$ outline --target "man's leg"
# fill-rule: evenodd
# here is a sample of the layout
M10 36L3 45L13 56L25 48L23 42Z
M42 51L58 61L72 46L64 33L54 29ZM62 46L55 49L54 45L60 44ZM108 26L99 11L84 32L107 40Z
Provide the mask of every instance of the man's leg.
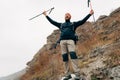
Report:
M68 52L66 41L67 40L61 40L60 44L61 46L62 57L63 59L65 70L65 79L63 80L67 80L71 78L70 74L69 70L70 71L69 63Z
M75 44L73 40L69 40L68 43L68 48L70 55L73 69L75 73L77 79L78 78L80 77L80 70L78 66L78 61L77 56L75 50Z
M78 59L72 59L71 57L71 61L74 72L75 76L75 80L79 80L80 78L80 70L78 66Z

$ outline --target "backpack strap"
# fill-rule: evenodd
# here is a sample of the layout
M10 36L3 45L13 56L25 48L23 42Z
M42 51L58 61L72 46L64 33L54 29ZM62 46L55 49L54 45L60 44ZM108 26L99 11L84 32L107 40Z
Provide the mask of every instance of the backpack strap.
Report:
M61 22L60 31L62 28L63 22L62 24Z
M73 31L75 30L74 27L75 29L74 24L72 21L71 23L73 26Z

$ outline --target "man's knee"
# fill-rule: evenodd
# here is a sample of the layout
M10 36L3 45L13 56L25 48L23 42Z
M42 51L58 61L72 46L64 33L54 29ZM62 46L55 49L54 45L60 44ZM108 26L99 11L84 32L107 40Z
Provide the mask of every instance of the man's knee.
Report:
M76 52L70 52L70 55L71 59L77 59L77 57Z
M69 54L65 53L61 55L63 56L62 57L64 62L68 61L68 55Z

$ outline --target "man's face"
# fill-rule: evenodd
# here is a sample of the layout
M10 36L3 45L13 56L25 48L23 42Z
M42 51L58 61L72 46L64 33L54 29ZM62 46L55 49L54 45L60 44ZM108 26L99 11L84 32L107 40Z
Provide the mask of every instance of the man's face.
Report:
M65 16L65 20L70 20L71 18L71 17L70 13L66 13Z

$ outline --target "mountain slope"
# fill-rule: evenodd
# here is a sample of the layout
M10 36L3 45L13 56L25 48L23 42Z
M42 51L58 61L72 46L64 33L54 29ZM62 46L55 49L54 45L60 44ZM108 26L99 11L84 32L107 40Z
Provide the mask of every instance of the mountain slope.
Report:
M76 30L77 33L79 37L79 41L77 42L76 49L79 60L79 66L81 70L81 75L83 75L86 79L87 80L120 80L120 34L119 36L120 30L120 8L119 8L115 10L108 16L104 15L100 16L98 20L95 23L91 22L87 22ZM60 32L59 30L55 30L51 35L47 37L47 44L46 44L37 52L32 60L27 63L28 67L28 69L26 73L21 77L21 80L59 80L63 74L64 71L63 66L62 57L61 59L60 45L58 45L56 49L51 49L59 37ZM72 72L72 67L71 70Z
M24 69L22 70L8 76L0 78L0 80L20 80L20 78L24 73L25 75L26 69Z

